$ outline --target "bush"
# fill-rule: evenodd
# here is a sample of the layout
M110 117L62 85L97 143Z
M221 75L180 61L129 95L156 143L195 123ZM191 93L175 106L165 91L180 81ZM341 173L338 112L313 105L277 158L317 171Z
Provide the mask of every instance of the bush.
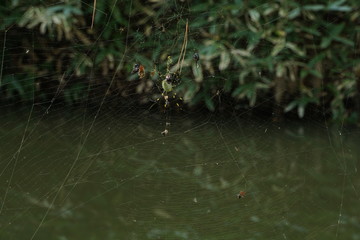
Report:
M356 0L324 1L298 1L294 0L282 2L230 0L212 1L152 1L148 4L130 0L126 5L119 1L97 1L94 28L90 28L94 1L69 0L62 3L55 1L41 1L7 0L0 10L2 34L1 43L4 58L1 87L5 97L9 99L20 98L26 100L33 94L38 98L49 98L62 96L70 103L82 101L87 95L82 92L91 90L95 96L104 96L104 90L111 84L110 89L106 94L128 97L137 94L139 101L143 102L159 93L153 82L158 85L157 74L140 79L130 74L134 63L141 63L149 73L156 66L159 72L166 72L167 56L171 56L175 63L178 59L183 41L186 19L190 28L186 57L183 64L182 83L175 89L183 95L186 103L191 106L203 104L212 112L220 106L219 97L223 96L242 108L249 108L269 100L284 112L295 111L301 119L310 105L337 120L347 119L356 121L359 107L357 80L360 76L359 49L359 33L360 13ZM200 60L198 66L192 57L195 52L199 52ZM29 85L33 85L34 93L28 94Z

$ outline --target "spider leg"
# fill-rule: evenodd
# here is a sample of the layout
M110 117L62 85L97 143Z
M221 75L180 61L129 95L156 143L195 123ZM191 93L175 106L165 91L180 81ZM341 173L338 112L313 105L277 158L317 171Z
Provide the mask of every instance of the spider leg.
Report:
M154 102L150 107L149 110L151 110L157 103L158 102Z
M168 95L165 95L163 92L163 96L165 101L164 107L166 108L170 106L169 99Z

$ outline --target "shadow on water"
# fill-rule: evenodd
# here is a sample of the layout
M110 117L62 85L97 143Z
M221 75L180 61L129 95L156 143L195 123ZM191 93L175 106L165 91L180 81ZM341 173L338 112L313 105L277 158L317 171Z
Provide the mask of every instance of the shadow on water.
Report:
M44 115L35 111L28 122L28 112L6 113L0 121L1 141L0 151L1 183L1 239L63 239L280 239L359 239L360 217L359 190L360 182L357 176L359 135L358 130L348 131L328 128L322 123L313 121L306 124L280 125L258 119L252 120L237 118L218 119L211 116L190 116L186 114L171 118L168 136L163 137L164 121L159 116L147 116L125 113L101 113L94 122L94 115L82 112L64 113L60 111ZM244 198L236 198L239 191L247 192Z

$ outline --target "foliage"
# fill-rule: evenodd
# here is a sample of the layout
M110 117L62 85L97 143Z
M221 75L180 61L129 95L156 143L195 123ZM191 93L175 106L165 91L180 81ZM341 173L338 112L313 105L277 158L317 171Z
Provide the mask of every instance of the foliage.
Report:
M5 96L10 97L16 92L23 96L32 76L33 91L35 96L51 95L50 90L62 85L64 99L70 103L84 99L84 91L91 89L99 90L99 85L111 86L107 94L116 94L123 97L132 96L135 92L139 97L157 94L154 82L158 85L157 74L141 80L130 74L133 63L141 63L149 72L156 67L161 72L165 72L167 56L178 59L184 36L185 23L188 18L190 28L187 51L182 74L182 83L174 89L180 92L189 106L203 104L212 112L222 104L221 97L226 96L239 106L249 108L270 100L286 112L295 110L300 118L304 117L308 108L322 108L336 120L350 119L355 122L359 108L358 81L360 75L359 46L360 16L357 0L327 1L323 0L289 1L240 0L202 1L198 0L178 1L155 0L144 3L137 0L129 1L114 0L110 1L97 1L94 28L90 28L93 11L93 1L67 0L63 2L34 0L7 0L0 7L1 46L5 45L1 88ZM197 64L192 57L196 51L201 57ZM90 88L84 85L84 79L88 79Z

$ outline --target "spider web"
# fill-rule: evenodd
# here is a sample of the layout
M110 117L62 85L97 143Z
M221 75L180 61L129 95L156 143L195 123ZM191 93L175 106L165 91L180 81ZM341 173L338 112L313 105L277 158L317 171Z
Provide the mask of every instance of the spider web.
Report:
M37 101L33 95L32 104L26 104L24 100L18 100L15 107L2 102L0 160L0 200L0 235L2 239L242 239L360 239L359 196L360 181L357 177L359 129L346 129L343 125L335 126L328 124L323 110L324 117L281 123L272 121L263 107L269 103L276 104L272 97L255 104L250 110L234 111L239 106L221 94L213 94L219 105L224 102L231 106L230 110L220 114L193 109L168 109L144 107L138 104L114 106L115 100L106 96L110 88L93 95L89 93L84 104L71 107L58 101L66 86L59 84L59 88L51 89L54 97L49 101ZM119 60L115 73L109 77L110 86L116 82L117 72L126 64L141 61L141 54L132 52L133 45L141 44L141 38L133 42L127 41L135 36L127 34L126 47ZM182 42L183 28L176 33L157 32L159 38L150 44L158 47L164 35L174 39L172 46L164 46L176 55L178 42ZM24 48L23 55L38 51L49 52L53 46L36 49L34 43L31 48ZM200 33L195 29L191 29L189 35L189 50L195 37ZM159 83L152 79L152 92L160 96ZM63 75L63 81L67 84L78 69ZM8 61L2 61L2 70L12 70ZM3 51L12 39L4 37ZM26 33L33 36L33 43L37 41L34 29ZM48 82L58 80L55 75L47 75ZM183 9L178 8L173 17L180 17ZM240 191L247 192L244 198L236 198ZM131 82L138 76L129 74L127 81ZM95 47L83 52L84 59ZM184 67L190 67L194 63L189 60ZM169 131L165 137L160 134L165 129ZM212 75L203 77L207 80L218 76ZM184 77L183 82L195 80ZM108 21L112 16L111 11L107 16ZM220 8L203 13L208 14ZM92 72L88 78L95 78ZM178 21L186 21L181 16ZM177 88L181 94L181 84ZM133 7L130 0L129 9ZM91 86L92 91L98 87ZM253 114L257 111L264 114Z

